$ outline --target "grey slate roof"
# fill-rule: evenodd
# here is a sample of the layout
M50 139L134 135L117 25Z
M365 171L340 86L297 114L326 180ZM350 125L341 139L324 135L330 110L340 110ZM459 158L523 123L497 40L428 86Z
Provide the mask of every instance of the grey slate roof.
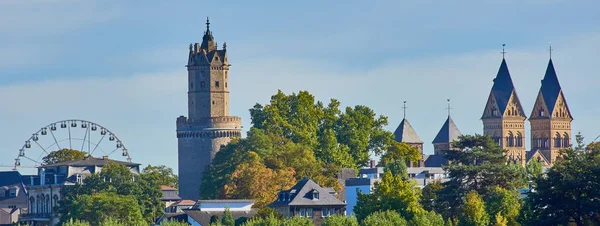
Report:
M336 205L345 206L346 204L339 200L334 195L330 194L328 189L323 188L310 179L306 177L300 181L289 190L285 190L280 192L280 194L289 194L289 199L280 200L279 198L275 201L268 205L272 207L281 206L329 206ZM316 190L319 194L319 199L312 199L311 193Z
M112 162L118 164L129 166L137 166L141 165L141 164L129 162L119 161L111 159L98 158L92 157L86 157L86 158L68 161L54 164L46 165L42 166L44 167L65 166L103 166L107 164Z
M204 211L189 209L191 210L183 210L187 216L188 216L203 226L207 226L210 225L210 217L214 215L219 217L220 220L224 214L224 211ZM257 209L253 209L250 211L231 211L232 216L235 221L239 218L243 217L250 218L257 214Z
M12 186L17 184L21 184L22 180L21 178L21 174L17 171L3 171L5 172L0 172L0 187L5 186Z
M162 190L162 197L159 199L163 201L171 200L176 201L176 200L180 200L182 199L178 196L177 191L171 190Z
M436 136L432 143L448 143L458 139L458 137L462 135L461 133L449 115L447 119Z
M439 154L437 155L423 155L423 158L425 167L440 167L443 165L447 165L448 163L448 161L444 154Z
M397 128L394 133L395 137L396 142L413 143L420 143L422 144L423 142L410 124L407 119L403 119L400 124Z
M494 96L500 112L503 114L508 104L511 94L515 90L505 59L503 59L500 67L497 74L496 78L493 80L494 82L492 89Z
M540 89L540 93L541 93L547 108L550 114L551 114L561 91L561 87L556 74L553 64L552 60L550 59L543 79L541 82L542 84ZM566 105L566 100L565 103Z

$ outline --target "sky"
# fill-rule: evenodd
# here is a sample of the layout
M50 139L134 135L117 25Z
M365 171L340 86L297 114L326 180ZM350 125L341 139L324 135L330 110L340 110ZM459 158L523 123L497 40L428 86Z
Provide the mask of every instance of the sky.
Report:
M433 153L432 141L447 117L446 100L451 99L453 120L463 134L482 133L481 115L502 58L502 44L506 44L506 58L513 81L525 111L530 114L549 59L549 41L553 47L552 58L564 93L573 116L573 134L580 132L590 141L600 134L600 122L595 116L600 115L597 62L600 57L600 2L592 0L420 1L227 1L146 1L88 0L0 0L0 157L0 165L12 165L19 150L32 133L53 122L69 119L83 119L95 122L113 131L128 149L133 161L147 165L165 165L177 170L177 141L174 122L178 116L187 114L186 67L189 43L201 42L206 18L210 17L212 31L219 46L226 42L231 67L229 74L231 114L242 117L245 133L250 126L249 110L255 103L265 104L278 89L286 93L308 90L319 100L327 102L332 98L338 99L344 106L365 105L389 119L388 130L393 131L403 118L402 102L407 101L407 118L424 142L425 153ZM529 147L529 123L526 123L526 142ZM23 160L22 166L33 166L35 162Z

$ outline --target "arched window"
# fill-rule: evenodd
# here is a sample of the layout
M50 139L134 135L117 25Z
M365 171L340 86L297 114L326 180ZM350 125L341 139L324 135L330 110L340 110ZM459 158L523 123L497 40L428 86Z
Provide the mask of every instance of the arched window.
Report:
M34 197L30 197L29 213L33 213L31 214L35 213L35 199Z
M41 213L41 202L39 194L37 197L36 195L36 213Z
M515 146L514 143L515 139L514 141L514 136L512 132L509 132L509 134L507 138L507 146L511 147Z
M563 144L562 142L563 147L570 147L570 142L569 135L566 133L564 133L563 138Z
M523 145L523 138L521 133L519 132L517 132L516 139L516 146L518 147L522 147Z
M544 148L548 148L549 146L549 139L547 138L542 138L543 140L543 146Z
M557 132L555 135L554 139L553 143L554 141L554 147L561 147L561 137L559 133Z
M45 204L46 209L46 213L50 213L51 211L51 202L50 197L47 193L45 200L46 198L46 206Z
M58 199L58 195L55 194L53 197L53 202L52 207L55 207L57 205Z

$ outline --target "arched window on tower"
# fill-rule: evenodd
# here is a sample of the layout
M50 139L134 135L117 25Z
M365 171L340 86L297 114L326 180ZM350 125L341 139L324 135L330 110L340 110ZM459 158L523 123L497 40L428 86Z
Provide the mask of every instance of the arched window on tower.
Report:
M553 140L554 144L553 146L556 147L561 147L561 137L559 133L558 132L555 134L554 141Z
M539 116L543 117L544 116L545 116L544 110L543 109L539 111Z
M509 135L507 137L507 146L512 147L514 147L515 146L514 137L514 136L512 132L509 132Z
M566 133L564 133L563 138L563 144L562 142L563 147L568 147L572 146L570 144L570 139L568 134Z
M522 147L523 145L523 138L521 133L519 132L517 132L516 139L516 146L518 147Z
M543 146L544 148L548 148L549 146L549 140L546 136L546 138L542 138L543 140Z
M30 202L29 209L29 213L33 214L34 212L35 214L35 198L32 196L29 201Z

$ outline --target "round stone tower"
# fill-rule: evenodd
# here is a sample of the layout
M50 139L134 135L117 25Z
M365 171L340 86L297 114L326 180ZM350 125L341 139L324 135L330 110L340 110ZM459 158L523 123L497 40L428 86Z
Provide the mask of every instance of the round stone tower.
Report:
M207 27L201 43L189 44L189 55L187 67L188 71L188 117L181 116L177 118L178 158L179 188L179 196L184 199L198 200L200 196L200 187L202 180L202 174L209 165L222 145L228 144L232 138L241 137L241 117L229 116L229 100L228 75L229 65L225 43L219 51L209 28L210 23L207 18Z

